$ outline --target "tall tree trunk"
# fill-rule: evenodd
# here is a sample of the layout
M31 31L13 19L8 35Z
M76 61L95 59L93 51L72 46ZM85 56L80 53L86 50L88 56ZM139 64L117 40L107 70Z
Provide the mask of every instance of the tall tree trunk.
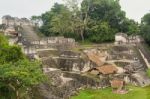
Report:
M84 36L83 31L82 29L80 34L81 36L82 42L84 42Z
M19 92L20 91L16 90L16 99L19 99Z
M16 99L19 99L19 92L18 88L15 88L15 86L13 86L10 82L9 87L12 88L15 93L16 97Z
M89 5L85 14L85 17L83 21L83 29L82 27L81 32L82 42L84 42L84 34L86 30L87 26L88 17Z

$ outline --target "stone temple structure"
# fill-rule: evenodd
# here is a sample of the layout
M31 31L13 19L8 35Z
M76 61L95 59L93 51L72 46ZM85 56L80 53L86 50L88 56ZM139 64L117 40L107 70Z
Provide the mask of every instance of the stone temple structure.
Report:
M141 36L137 35L131 35L129 36L125 33L117 33L115 36L115 44L128 44L139 43L144 42L144 40Z
M2 24L5 24L7 26L15 26L28 25L34 26L35 24L30 21L29 19L25 18L12 17L8 15L6 15L2 17Z

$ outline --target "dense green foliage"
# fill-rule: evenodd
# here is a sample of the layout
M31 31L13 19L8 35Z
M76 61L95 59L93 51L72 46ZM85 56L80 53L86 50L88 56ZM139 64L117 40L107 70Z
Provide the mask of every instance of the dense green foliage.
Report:
M1 63L0 66L0 92L3 93L3 88L8 89L10 93L5 97L9 96L9 99L10 99L10 97L14 95L17 99L23 98L21 97L26 97L26 96L30 90L30 88L34 85L38 84L42 81L44 81L43 75L41 69L39 67L39 63L37 62L30 62L27 60L20 60L20 61L13 63L6 63L2 65Z
M140 88L142 87L136 87L130 86L129 88L128 86L129 93L127 94L121 95L123 94L115 94L113 93L111 88L102 89L96 90L91 89L81 90L79 95L77 96L72 97L71 99L150 99L150 87Z
M0 51L0 57L1 55L0 60L0 64L2 64L12 62L17 62L19 60L24 58L24 56L22 52L21 53L21 48L17 46L4 46L6 47L2 47Z
M21 50L21 48L15 45L13 46L9 46L8 42L6 38L7 37L4 37L1 33L0 36L0 57L1 55L0 60L0 64L8 63L13 62L17 62L19 60L24 59L24 56Z
M150 13L148 13L144 15L141 21L141 35L143 35L143 36L148 43L149 45L150 43Z
M82 40L82 41L86 40L86 41L98 43L105 42L113 41L115 33L120 32L124 32L130 35L135 33L139 33L139 28L138 23L125 17L125 12L121 10L121 7L119 3L119 0L83 0L81 4L81 7L78 7L79 3L78 0L63 0L67 3L65 5L56 3L52 8L50 11L48 11L40 16L40 17L43 22L43 24L41 28L40 27L41 32L47 36L62 36L75 38L77 40ZM39 17L37 17L33 16L33 19L39 19Z
M67 7L61 4L57 4L57 2L52 9L50 10L52 11L49 11L43 14L41 18L42 18L43 24L43 25L40 30L41 30L41 32L45 34L47 36L59 36L57 35L61 36L66 35L68 36L73 34L71 34L72 28L71 30L72 22L71 13Z
M44 79L45 78L40 67L40 63L35 61L30 62L29 60L25 58L25 57L21 51L21 48L17 46L9 46L6 38L2 35L0 35L0 97L2 97L5 99L21 99L27 95L30 90L30 88L34 85L41 83Z
M7 40L3 35L3 34L0 33L0 48L1 48L8 45L8 41Z

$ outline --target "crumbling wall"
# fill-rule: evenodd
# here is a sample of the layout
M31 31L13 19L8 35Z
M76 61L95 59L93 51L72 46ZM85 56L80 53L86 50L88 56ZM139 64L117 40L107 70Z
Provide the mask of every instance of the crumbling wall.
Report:
M47 84L45 83L37 86L33 88L32 93L32 97L33 95L32 99L70 99L71 96L77 94L79 89L82 88L95 88L99 86L100 86L101 82L90 77L79 74L66 72L58 71L52 71L47 74L48 76L51 80L51 84ZM69 81L64 84L63 85L61 77L62 73L64 77L68 78L72 78L73 79ZM105 84L107 84L106 82Z
M48 48L55 48L61 50L65 50L73 48L77 46L77 42L76 44L75 39L71 38L57 37L51 37L47 38L43 38L39 40L35 40L30 43L33 45L35 45L39 47L40 49L43 45L43 47Z

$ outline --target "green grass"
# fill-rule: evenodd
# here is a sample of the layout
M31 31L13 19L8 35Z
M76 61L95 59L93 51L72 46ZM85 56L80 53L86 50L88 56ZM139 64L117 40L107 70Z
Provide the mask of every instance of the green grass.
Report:
M93 43L89 41L85 40L87 41L82 42L84 41L79 41L77 42L81 45L92 45Z
M150 87L140 88L142 87L132 87L134 86L130 87L132 86L128 87L129 91L127 94L121 95L112 93L112 89L110 88L96 90L92 89L81 90L78 96L74 96L70 99L150 99Z

